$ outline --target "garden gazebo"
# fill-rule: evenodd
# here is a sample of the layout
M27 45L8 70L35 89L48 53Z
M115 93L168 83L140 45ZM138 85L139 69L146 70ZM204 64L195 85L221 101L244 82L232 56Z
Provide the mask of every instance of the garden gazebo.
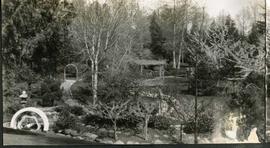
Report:
M159 77L165 78L164 77L164 68L166 64L166 61L164 60L135 60L134 62L138 65L140 66L140 73L143 74L144 67L147 66L158 66L159 68Z

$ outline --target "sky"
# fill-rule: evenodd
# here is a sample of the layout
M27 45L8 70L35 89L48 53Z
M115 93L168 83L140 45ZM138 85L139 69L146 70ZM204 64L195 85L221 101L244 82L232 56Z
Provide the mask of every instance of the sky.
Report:
M220 12L224 10L226 12L224 13L228 13L233 17L237 15L240 10L244 7L245 7L249 4L250 0L193 0L202 6L205 5L205 9L210 16L213 17L217 16L221 13ZM164 2L173 4L173 0L138 0L141 5L147 9L152 9L152 10L160 6L162 1Z

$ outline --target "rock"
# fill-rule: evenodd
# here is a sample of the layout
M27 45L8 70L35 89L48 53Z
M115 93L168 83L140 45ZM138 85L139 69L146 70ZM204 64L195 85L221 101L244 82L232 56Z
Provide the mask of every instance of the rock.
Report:
M123 134L126 136L131 136L131 132L124 132Z
M93 128L95 127L91 125L87 125L86 128Z
M73 130L71 130L70 135L74 137L74 136L78 136L79 134L77 131Z
M127 141L126 145L127 144L135 144L135 142L133 141Z
M72 130L70 129L65 129L64 132L64 134L69 135L70 135Z
M114 132L115 131L111 129L107 131L109 132L107 133L113 134Z
M97 139L96 138L98 137L98 135L90 133L86 133L82 135L88 138L90 138L88 139L93 141Z
M154 141L154 144L164 144L164 142L158 139Z
M109 135L108 134L108 132L105 128L101 128L97 130L98 135L105 136Z
M109 144L113 144L113 141L111 140L105 140L103 141L102 142L102 143Z
M139 142L129 141L125 144L141 144Z
M154 137L156 138L160 138L158 137L160 136L155 134Z
M60 133L56 133L56 135L61 136L65 136L65 135Z
M85 139L80 136L79 136L75 138L77 138L77 139L81 140Z
M251 131L249 136L248 137L248 142L251 143L260 143L258 139L257 132L256 134L257 128L253 128Z
M169 138L169 136L167 135L162 135L166 138Z
M10 122L5 122L4 124L3 122L3 127L7 127L6 128L10 127Z
M144 145L147 144L151 144L149 143L140 143ZM138 144L140 144L139 142Z
M60 133L63 133L63 130L59 130L56 132Z
M113 144L124 144L124 142L120 140L118 140Z
M47 131L48 134L55 134L55 132L51 130Z

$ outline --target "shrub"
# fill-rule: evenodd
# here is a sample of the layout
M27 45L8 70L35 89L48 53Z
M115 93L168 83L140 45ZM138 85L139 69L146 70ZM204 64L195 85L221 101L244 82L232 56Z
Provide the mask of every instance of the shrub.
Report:
M97 115L87 114L83 119L83 123L87 125L91 125L96 126L98 125L100 127L112 127L113 124L111 120L109 119L103 118ZM117 121L117 125L118 127L127 128L135 128L137 124L141 121L140 117L138 117L133 115L129 115L124 118Z
M163 116L152 116L151 118L150 116L149 124L148 126L152 128L154 128L162 130L167 130L169 129L171 124L172 124L172 120L167 118Z
M123 119L119 119L117 123L119 127L128 128L135 128L140 121L142 120L141 117L140 117L133 115L128 115Z
M40 93L42 101L42 106L53 106L54 104L54 100L60 100L62 96L62 92L60 88L61 81L60 83L60 81L49 78L46 78L41 84L41 88Z
M106 119L101 117L97 115L87 114L83 119L83 121L82 122L87 125L91 125L96 126L98 125L100 127L111 127L112 125L112 121L110 119Z
M212 132L212 131L214 128L214 119L211 117L207 115L203 114L204 115L200 115L198 116L197 125L197 129L198 133L203 133ZM193 119L189 119L191 120L188 120L184 127L184 132L189 134L190 133L194 133L195 127L195 123Z
M87 102L91 97L92 99L91 95L92 96L91 84L90 83L82 82L77 82L73 84L71 88L71 92L72 92L73 99L75 99L82 103L87 103Z
M10 107L9 105L5 111L5 114L9 114L13 115L14 114L22 108L21 104L17 103L12 104Z
M59 115L59 119L56 122L54 127L54 131L62 130L66 129L70 129L75 128L76 124L76 118L70 114L69 110L68 109L65 109L61 110L61 111Z
M84 114L83 108L80 106L71 106L70 109L71 113L75 115L80 116Z

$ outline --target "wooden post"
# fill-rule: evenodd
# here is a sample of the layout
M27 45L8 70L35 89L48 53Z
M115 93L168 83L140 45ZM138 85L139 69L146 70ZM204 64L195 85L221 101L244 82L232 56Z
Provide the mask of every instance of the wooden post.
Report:
M181 124L180 129L180 142L182 143L183 130L183 124Z
M162 70L161 71L162 67L160 64L159 69L159 75L160 79L162 76L161 72Z

